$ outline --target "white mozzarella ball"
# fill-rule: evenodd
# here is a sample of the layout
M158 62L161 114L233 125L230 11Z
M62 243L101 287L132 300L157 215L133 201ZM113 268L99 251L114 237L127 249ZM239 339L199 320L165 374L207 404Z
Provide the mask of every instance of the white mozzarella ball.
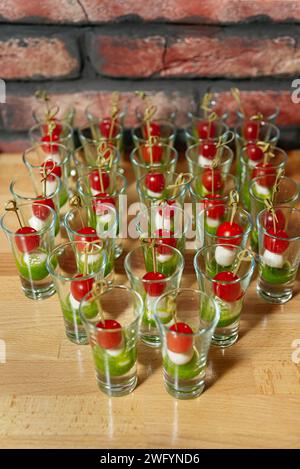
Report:
M169 261L172 257L172 253L168 254L157 254L157 261L161 263L164 263Z
M147 189L147 193L149 197L158 198L162 198L162 195L164 195L160 192L156 192L152 191L149 189Z
M271 193L270 189L261 185L256 182L255 183L255 189L256 193L257 193L263 196L268 197L272 194Z
M28 222L29 226L33 228L37 231L39 231L43 229L46 224L46 221L42 220L34 215L33 216L29 218Z
M61 165L62 160L59 154L60 153L50 153L52 154L47 154L47 155L44 160L44 161L48 161L51 160L55 162L55 163L59 165L60 163Z
M263 256L263 260L265 264L271 267L278 268L282 268L284 263L284 258L282 254L280 254L274 253L266 249L264 252Z
M198 164L202 167L211 167L212 165L212 161L214 161L201 155L199 155L198 162Z
M194 350L193 352L193 348L191 348L185 353L176 353L168 349L167 348L167 353L169 358L174 364L178 365L182 365L186 364L190 362L193 356Z
M214 228L218 227L219 226L221 222L220 223L220 219L216 219L208 217L206 217L206 223L209 227Z
M36 265L45 263L47 258L47 254L43 252L38 251L34 251L36 252L24 253L23 259L25 264L30 265L32 264L32 260L34 259L34 264Z
M48 197L52 195L55 192L57 188L57 181L55 180L51 181L47 180L46 183L46 197Z
M215 259L218 265L225 266L225 267L230 265L233 263L235 256L235 250L230 249L222 246L217 246L215 252Z
M122 340L118 347L114 348L112 348L106 349L107 354L114 357L120 355L124 350L124 339L122 336Z
M79 309L80 301L78 301L73 297L72 293L70 293L69 298L70 304L73 310L77 310ZM86 302L84 302L84 305L88 303Z

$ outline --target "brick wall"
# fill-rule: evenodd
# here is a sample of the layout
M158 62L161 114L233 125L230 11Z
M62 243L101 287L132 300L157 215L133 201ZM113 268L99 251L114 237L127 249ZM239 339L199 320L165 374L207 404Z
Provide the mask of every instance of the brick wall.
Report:
M109 106L111 92L117 89L122 93L122 99L128 110L127 126L134 124L134 108L137 102L134 90L145 90L153 94L154 102L161 106L170 99L179 107L178 126L185 124L185 112L193 107L208 86L220 94L224 104L234 111L235 105L228 91L232 86L239 86L244 101L253 105L262 101L271 107L276 103L282 108L278 123L286 129L284 133L292 144L299 145L298 128L300 121L300 106L291 102L291 81L300 75L300 0L200 0L165 0L161 2L134 0L32 0L28 2L17 0L0 0L0 77L7 82L7 104L0 104L0 151L22 148L26 143L26 133L32 124L32 109L37 106L33 95L36 89L45 88L65 106L69 103L75 103L78 109L77 124L84 124L84 108L96 98L101 100L103 106Z

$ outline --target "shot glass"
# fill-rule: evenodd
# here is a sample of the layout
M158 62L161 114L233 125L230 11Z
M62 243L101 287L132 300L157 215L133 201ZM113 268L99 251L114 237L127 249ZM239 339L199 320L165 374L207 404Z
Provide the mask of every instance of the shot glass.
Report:
M205 381L207 358L213 334L220 317L220 311L213 298L198 290L189 288L181 288L164 293L156 302L154 315L161 337L163 361L163 374L165 389L174 397L180 399L189 399L197 397L203 392ZM167 326L161 319L161 311L167 302L172 307L172 318Z
M55 288L46 266L46 262L48 253L54 246L54 235L55 231L56 215L54 210L48 206L43 204L30 202L17 205L12 201L0 220L1 226L6 236L15 259L16 266L19 273L22 289L26 297L36 300L44 299L52 296L55 292ZM33 217L40 220L40 226L32 226L32 222ZM11 209L17 206L17 211Z
M269 106L269 102L266 106L265 103L260 101L259 103L254 103L250 102L246 103L243 103L243 113L240 109L236 111L237 118L243 123L253 120L253 116L257 116L259 121L260 120L267 122L275 123L280 111L279 107L275 105L272 107Z
M218 93L205 93L202 98L197 104L197 105L193 111L188 112L188 117L191 121L196 123L202 120L208 120L208 116L213 113L217 115L218 119L224 122L228 119L229 113L223 102L219 97ZM193 105L195 103L190 103Z
M149 208L144 207L136 216L135 221L136 234L142 239L155 240L156 243L165 244L178 249L184 255L186 236L191 226L191 219L187 213L179 206L152 206ZM170 250L166 249L164 254L168 256Z
M92 350L92 354L95 366L97 383L101 391L111 396L122 396L131 393L137 385L137 348L139 324L143 308L143 301L139 294L131 288L121 285L114 284L106 287L95 294L84 297L81 303L80 314L86 330ZM87 302L97 313L92 319L86 312L86 306Z
M123 152L123 128L121 124L118 120L114 122L113 126L111 126L111 120L108 116L101 121L96 120L90 120L89 123L78 129L79 139L83 147L84 147L90 143L104 142L117 148L120 154L124 153Z
M83 240L73 242L68 242L58 245L49 253L47 261L47 268L54 282L59 298L65 326L66 335L71 342L78 344L88 344L87 335L81 320L79 313L80 303L83 297L87 294L91 294L94 282L103 279L107 261L106 253L100 240L91 243ZM85 311L86 316L92 318L97 315L97 311L93 305L86 301L81 303L81 309Z
M60 228L60 208L59 199L61 191L61 179L57 176L55 174L51 175L50 181L42 181L42 177L39 170L32 170L29 174L21 175L15 178L10 184L10 191L17 204L32 204L32 206L39 204L47 205L55 211L57 216L55 223L55 236L59 234ZM43 226L44 216L43 211L35 210L30 218L30 226L39 231ZM47 214L45 213L45 218Z
M241 153L243 148L249 143L255 143L259 141L269 143L274 147L277 143L279 139L280 133L279 129L273 124L267 121L257 121L246 121L241 123L236 126L234 131L235 135L236 157L236 174L240 179L242 171L241 158Z
M159 347L161 343L154 316L154 306L155 302L160 295L165 292L179 287L180 282L184 265L184 259L181 253L175 248L165 244L155 243L153 246L146 243L141 246L130 251L126 256L124 263L126 273L132 288L140 294L143 300L143 310L140 328L140 336L142 341L150 347ZM166 302L160 313L162 321L167 325L172 319L172 310Z
M204 291L209 297L214 297L215 301L220 309L220 318L218 322L213 336L212 343L220 347L227 347L233 345L238 339L239 324L245 295L249 285L255 266L254 256L248 251L243 250L240 246L226 244L222 245L219 244L201 248L194 257L194 266L200 290ZM231 248L234 258L230 266L225 267L217 263L216 254L216 250L222 247L225 249ZM210 314L208 306L206 314Z
M173 123L175 122L178 111L177 107L168 100L163 106L159 106L156 110L153 117L154 122L158 121L167 121ZM140 123L145 124L144 118L146 109L149 108L150 103L146 100L141 103L140 105L135 108L135 114L137 119Z
M49 120L49 115L53 115L53 119L60 124L67 124L73 127L76 112L75 107L72 106L60 107L54 104L49 106L49 101L44 101L39 103L39 105L34 109L32 114L35 122L38 124L46 124Z
M258 213L266 208L264 201L268 198L273 202L274 207L281 205L293 207L297 203L299 196L299 184L294 180L285 176L281 176L278 181L277 190L274 191L274 186L271 188L265 187L266 180L265 176L260 176L251 180L249 189L250 195L251 215L253 223L253 227L251 233L251 247L254 252L258 253L258 234L256 221Z
M118 169L120 161L120 154L118 149L112 145L102 140L98 142L91 140L85 142L86 143L75 150L73 156L74 165L78 176L82 176L86 173L87 167L94 167L97 165L97 161L99 161L99 149L101 149L101 152L107 160L107 166L104 166L103 169L108 172L115 173Z
M167 204L169 207L177 205L183 207L184 202L189 186L190 178L188 174L179 174L168 171L164 173L154 171L156 172L150 172L138 180L136 185L139 198L142 203L148 207L150 207L154 204Z
M253 162L253 160L249 158L249 146L242 148L240 161L241 165L241 199L245 208L250 211L251 207L250 202L250 185L251 179L261 176L265 176L265 179L262 186L257 189L261 191L259 192L266 194L272 189L276 179L276 173L285 168L287 161L287 153L282 149L275 147L270 149L270 154L274 155L265 162L264 158L258 162Z
M220 245L215 252L216 262L223 267L227 267L231 265L235 257L235 252L231 250L230 246L224 249L225 244L240 246L244 249L247 247L248 240L252 229L252 222L250 214L240 207L235 208L231 207L227 204L220 204L207 207L199 213L197 221L197 239L199 247L213 245L215 244Z
M58 143L41 143L33 146L26 150L23 155L23 161L30 174L40 171L41 178L46 174L48 174L47 181L47 186L49 191L53 192L57 183L55 176L61 179L61 183L59 197L59 204L62 208L66 203L68 199L68 187L69 185L68 180L70 173L70 153L66 147Z
M61 131L59 135L53 133L52 138L49 134L47 128L44 123L39 123L30 128L29 133L30 138L33 144L50 143L55 143L63 145L71 154L74 150L74 141L73 128L67 122L61 122Z
M150 171L159 172L175 172L176 167L178 158L178 154L175 148L172 147L159 142L152 145L144 144L138 147L134 148L130 155L131 163L134 171L135 177L137 180L149 173ZM151 155L151 150L152 152L152 158Z
M150 122L151 127L150 132L150 136L155 139L157 143L161 143L173 147L176 135L176 129L173 123L167 120L160 119L156 119ZM141 125L132 129L132 137L134 144L137 148L143 147L146 145L149 138L149 132L146 123L141 123Z
M292 298L295 279L299 265L300 257L300 210L293 207L277 206L274 211L266 209L260 212L257 217L259 253L259 274L257 284L257 290L260 296L268 302L282 304L287 302Z
M187 145L189 147L199 143L201 141L210 141L217 142L220 137L225 136L229 129L222 119L219 119L210 123L206 120L204 116L200 116L198 117L194 116L191 121L191 125L184 129L184 133Z
M205 142L200 142L188 147L185 155L188 165L189 172L195 177L202 176L201 184L203 196L212 191L211 188L213 180L212 177L212 171L220 172L226 175L229 173L233 159L233 151L226 145L222 146L218 151L215 147L215 143L213 142L212 154L207 155L204 150ZM218 154L218 160L216 165L213 163ZM217 182L215 185L215 190L217 187Z
M112 283L114 278L115 252L115 244L117 229L117 214L114 206L102 203L99 207L92 204L74 207L66 213L64 220L64 224L69 237L70 241L77 241L82 240L88 242L93 242L100 238L107 256L107 260L104 273L104 277L107 283Z

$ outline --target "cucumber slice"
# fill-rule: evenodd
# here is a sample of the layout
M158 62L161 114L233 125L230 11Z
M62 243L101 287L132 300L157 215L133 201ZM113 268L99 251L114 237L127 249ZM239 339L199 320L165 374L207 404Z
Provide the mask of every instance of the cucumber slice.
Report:
M108 374L111 376L121 376L129 372L134 365L136 361L137 357L136 346L128 350L125 343L124 351L116 356L111 356L102 348L98 344L93 347L93 354L96 367L98 371L102 374L106 376Z
M37 281L41 280L45 278L49 275L46 265L47 257L47 253L44 249L40 248L30 253L26 253L22 255L19 263L17 259L17 267L22 277L28 280Z
M66 300L65 303L61 302L62 311L65 318L68 322L75 323L78 325L82 325L82 322L79 313L79 307L78 309L72 308L70 301L70 295L68 295ZM96 304L93 302L89 303L91 304L87 304L83 307L83 311L87 319L91 319L95 317L98 313L98 309Z
M284 284L293 280L296 273L295 269L292 269L290 263L286 261L282 268L271 267L265 264L260 267L260 273L262 278L267 282L273 284Z
M232 324L237 321L240 315L242 307L242 299L238 301L230 303L223 301L215 296L215 300L220 308L220 319L216 327L226 327ZM210 322L214 316L214 312L213 307L209 302L204 302L201 312L201 317L206 321Z
M194 348L194 353L192 358L187 364L181 365L177 365L172 362L166 353L163 360L163 364L165 371L176 379L188 380L194 378L200 374L203 369L199 362L199 355L198 351Z

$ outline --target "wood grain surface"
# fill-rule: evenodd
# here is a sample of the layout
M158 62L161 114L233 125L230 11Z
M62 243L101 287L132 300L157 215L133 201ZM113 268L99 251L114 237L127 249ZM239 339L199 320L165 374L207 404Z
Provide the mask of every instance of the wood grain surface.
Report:
M2 231L0 237L0 339L6 343L7 363L0 363L0 448L7 448L123 448L255 448L300 447L300 365L292 362L293 341L300 338L300 284L298 280L294 298L285 306L274 306L266 303L257 296L254 278L246 298L242 316L239 341L232 347L225 350L212 348L210 352L205 392L198 399L189 401L177 401L166 393L163 386L160 352L139 345L138 369L139 383L132 395L120 398L109 398L98 390L89 346L75 346L65 337L63 321L57 296L38 302L27 299L22 294L14 261ZM20 155L4 155L0 156L0 209L9 197L8 186L13 176L24 171ZM300 181L300 151L289 154L288 174ZM193 252L187 252L183 285L196 285L192 264ZM125 162L126 174L130 182L129 192L132 201L136 196L131 167ZM116 282L126 282L122 257L117 263ZM131 245L127 241L126 250Z

